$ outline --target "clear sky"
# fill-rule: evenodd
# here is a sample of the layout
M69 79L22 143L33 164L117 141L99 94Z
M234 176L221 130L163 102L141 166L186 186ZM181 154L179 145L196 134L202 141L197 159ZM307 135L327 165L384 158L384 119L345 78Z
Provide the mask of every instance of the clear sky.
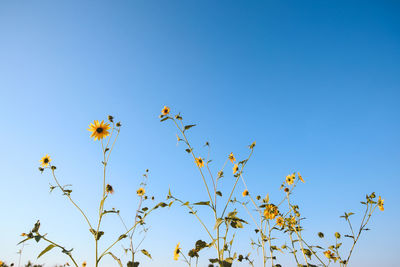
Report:
M121 209L126 220L132 219L137 201L135 193L144 169L150 169L148 192L163 200L170 186L173 193L185 200L198 201L207 199L201 180L191 158L177 144L173 124L159 122L158 116L164 104L181 113L188 123L198 123L189 134L198 152L205 154L202 145L209 140L216 170L232 150L241 160L248 155L247 145L256 140L258 145L245 173L251 192L264 195L269 192L272 200L280 199L279 187L286 174L299 170L306 180L295 195L305 217L305 237L314 242L318 230L330 235L347 228L339 217L345 211L361 212L360 199L374 190L385 198L385 212L376 214L367 233L361 239L354 255L353 266L395 266L398 261L398 204L400 200L398 192L400 149L400 5L398 1L172 1L20 1L2 0L0 4L0 108L2 120L0 165L2 169L0 203L0 259L17 261L19 234L29 230L37 219L41 220L43 232L67 247L73 247L75 257L93 267L92 238L78 211L58 192L49 194L50 175L38 173L39 158L49 153L58 169L59 178L64 184L73 183L73 195L94 221L100 196L101 166L101 147L89 138L88 124L95 119L105 119L109 113L122 121L123 127L109 166L109 181L116 190L107 206ZM141 256L142 266L185 266L172 260L172 251L178 241L188 251L196 240L208 238L195 219L178 206L152 214L149 220L151 228L143 246L154 256L152 261ZM23 259L35 259L45 244L30 242L24 251ZM41 258L40 263L62 263L67 260L59 251L53 250ZM236 249L247 252L252 225L245 230ZM120 233L123 228L117 219L110 216L105 222L105 228ZM230 181L227 176L223 189L228 190ZM114 266L108 258L103 266ZM111 234L101 241L113 240ZM115 253L123 254L119 246Z

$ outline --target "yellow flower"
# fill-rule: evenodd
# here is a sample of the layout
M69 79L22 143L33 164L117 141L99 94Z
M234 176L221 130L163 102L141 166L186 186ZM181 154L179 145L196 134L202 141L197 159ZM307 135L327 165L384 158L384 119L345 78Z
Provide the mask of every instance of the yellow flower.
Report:
M293 216L292 216L287 220L289 227L290 228L291 228L295 226L296 222L296 218Z
M92 132L91 136L89 136L95 139L93 140L100 140L109 135L110 135L110 132L107 130L111 129L110 125L108 123L104 123L104 121L98 122L100 121L96 120L92 123L90 124L88 129L87 130Z
M3 264L2 260L1 262L0 260L0 266L4 265Z
M46 154L46 156L45 156L40 160L41 164L42 167L46 167L51 161L50 157L48 157L50 156Z
M180 244L179 242L176 246L175 250L174 251L174 260L177 261L179 257L180 249L179 244Z
M233 174L235 174L239 169L238 165L236 164L234 164L233 170Z
M233 163L236 161L236 160L233 154L234 153L230 153L228 157L232 164Z
M23 237L28 235L26 233L22 233L21 236Z
M107 184L106 187L106 192L112 194L114 193L113 187L109 184Z
M329 250L328 250L324 252L323 252L326 258L331 259L332 258L334 254Z
M298 173L298 177L304 184L305 182L304 180L298 171L297 175Z
M249 195L249 191L247 189L242 192L242 196L244 197Z
M284 225L284 220L281 216L276 219L276 224L281 227L285 226Z
M86 261L85 260L82 264L82 267L86 267L87 265Z
M137 195L139 196L143 196L145 193L145 189L141 187L141 189L140 187L137 191Z
M168 114L169 114L170 110L170 108L166 106L163 107L165 108L163 108L161 113L163 114L161 115L165 115L164 116Z
M279 212L277 207L273 204L269 204L267 205L266 206L264 212L264 217L265 215L266 219L273 219L277 216Z
M294 183L295 174L293 172L293 174L286 176L286 182L289 186L290 185Z
M204 167L204 162L202 158L200 157L196 158L195 161L196 165L200 168Z
M384 211L384 206L383 208L384 203L384 199L383 198L382 200L380 195L378 201L378 206L381 211Z

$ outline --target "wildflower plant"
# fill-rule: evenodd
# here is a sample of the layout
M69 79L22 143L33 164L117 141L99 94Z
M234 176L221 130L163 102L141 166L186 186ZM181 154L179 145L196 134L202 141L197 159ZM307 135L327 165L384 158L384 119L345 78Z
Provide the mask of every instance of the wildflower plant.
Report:
M251 245L262 249L262 262L265 267L269 261L272 267L281 265L277 263L277 251L281 255L288 251L292 256L297 266L328 266L332 263L337 263L341 266L347 266L355 246L362 232L368 230L366 227L375 209L378 208L382 211L384 210L382 197L376 198L375 193L366 196L366 201L360 203L366 206L363 219L357 232L354 232L350 219L352 212L346 213L340 217L345 219L349 226L351 233L343 236L351 239L353 243L346 257L343 256L339 251L342 245L341 239L342 235L338 232L334 232L335 243L325 248L321 245L312 245L306 242L302 234L303 229L302 222L305 218L301 217L299 206L291 202L291 197L299 181L306 183L300 173L294 173L287 175L280 188L284 193L283 199L276 204L270 203L270 199L268 194L263 200L259 195L254 198L248 191L244 178L242 180L246 189L242 195L250 200L241 202L241 203L256 227L255 231L259 236L257 240L251 240ZM247 206L251 203L258 216L253 215L250 208ZM278 244L279 237L289 243ZM324 238L324 234L319 231L318 236Z
M143 200L147 199L144 188L146 183L141 184L141 187L138 192L139 200L138 208L133 225L128 227L124 224L125 228L124 232L116 237L115 241L110 244L104 249L100 250L99 244L101 237L105 234L101 227L104 216L111 214L116 214L122 219L120 215L120 211L113 208L109 210L105 208L106 201L114 192L114 188L107 180L106 171L110 158L111 153L113 150L121 129L121 122L114 122L113 116L108 116L108 122L100 121L96 120L90 124L88 129L91 133L90 137L101 143L103 176L100 183L101 187L101 198L99 202L97 219L94 223L86 214L72 197L72 189L71 185L62 185L56 175L56 166L52 164L52 160L49 155L45 155L40 161L41 164L39 168L40 172L50 171L55 183L54 185L50 184L50 191L59 190L71 203L78 211L79 211L93 236L93 241L95 245L95 267L99 265L104 256L109 255L122 267L122 262L111 250L124 239L129 237L131 247L127 250L132 253L132 261L128 262L128 266L138 266L139 262L134 261L134 255L140 246L141 242L136 245L134 250L133 239L134 229L145 224L145 219L151 212L160 207L165 207L168 205L163 202L159 203L151 208L146 207L142 207ZM32 230L21 235L25 238L19 244L23 243L34 238L35 242L44 241L49 245L37 256L40 257L54 248L59 248L63 254L67 255L75 266L79 266L72 254L73 248L69 249L53 241L45 234L39 233L40 225L40 221L37 221ZM151 254L142 248L142 253L151 258ZM81 265L86 267L86 261Z
M334 232L335 242L325 247L319 244L313 245L306 242L302 234L303 230L302 222L305 218L301 216L299 206L292 201L292 196L299 182L305 183L304 179L300 173L292 173L286 176L280 188L283 192L283 198L279 201L272 203L268 194L263 198L259 195L253 195L252 191L248 188L243 174L243 170L252 154L256 143L254 142L249 146L250 152L246 159L238 162L233 153L229 154L222 168L214 176L210 166L210 145L207 141L205 146L208 147L207 157L202 157L195 152L187 137L187 131L196 125L195 124L185 125L181 114L171 115L169 107L163 107L160 117L161 122L172 121L178 130L177 141L182 142L186 145L185 151L192 157L203 181L208 200L192 203L188 201L183 201L174 196L169 192L167 199L177 202L188 209L190 214L194 215L208 235L209 239L208 243L201 240L197 241L194 248L189 251L186 258L179 243L174 251L174 259L178 260L180 254L188 266L192 266L191 258L196 258L195 264L198 265L199 252L204 248L215 247L217 258L208 259L212 263L221 266L232 266L233 261L247 261L249 265L253 266L254 260L250 258L250 252L245 257L232 251L232 245L236 234L228 236L230 228L241 229L247 222L239 217L237 208L227 212L235 203L239 203L245 210L257 236L255 240L251 239L251 247L262 250L262 263L264 267L269 263L273 267L281 267L277 258L285 254L292 255L296 266L328 266L337 262L341 267L347 267L356 244L362 232L370 230L366 227L375 209L384 210L384 201L380 196L376 199L375 193L366 196L366 201L361 202L365 207L365 211L359 227L356 232L350 220L351 212L346 213L341 217L345 219L349 227L350 233L343 235L338 232ZM218 190L218 186L225 173L225 167L229 161L232 166L232 171L234 178L234 184L225 201L222 196L226 194ZM215 224L213 228L205 224L203 219L199 217L197 209L200 205L211 209L211 213ZM352 240L351 249L346 254L341 251L343 237ZM241 198L234 197L234 193L240 179L245 189L241 192ZM324 239L324 234L320 232L318 236ZM221 209L220 202L223 204Z
M215 248L217 257L209 259L211 265L216 264L220 266L231 266L235 260L241 261L246 260L251 261L248 254L244 257L236 252L232 251L235 234L229 234L231 229L237 230L243 228L243 224L247 224L246 221L238 217L238 211L233 208L233 198L239 180L248 161L251 157L256 143L252 143L249 147L250 151L247 159L237 162L232 152L226 159L221 169L213 175L210 164L211 163L210 154L210 145L207 141L205 145L208 148L207 157L203 157L195 152L187 136L188 130L195 126L194 124L184 125L182 116L180 114L170 115L170 108L165 106L162 110L160 117L162 123L167 120L172 121L178 130L177 141L185 144L185 151L191 156L194 163L199 172L208 199L204 201L192 202L180 200L169 191L167 199L179 203L187 209L198 221L208 235L208 242L201 240L197 241L194 248L190 250L188 254L189 258L196 258L196 267L198 262L199 252L205 248ZM232 174L234 178L234 183L231 190L227 194L228 197L224 200L223 195L218 186L225 175L224 170L229 161L232 165ZM210 217L214 220L214 225L206 225L205 220L198 215L197 207L206 207L210 212ZM177 259L182 252L178 245L174 253L174 259ZM184 261L191 267L191 260L184 257Z

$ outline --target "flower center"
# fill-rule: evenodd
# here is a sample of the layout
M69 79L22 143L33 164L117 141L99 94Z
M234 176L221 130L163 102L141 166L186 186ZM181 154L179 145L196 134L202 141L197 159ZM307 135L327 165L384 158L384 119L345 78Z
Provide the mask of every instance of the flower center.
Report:
M103 128L100 127L96 129L97 134L98 133L102 133L103 132Z
M49 163L49 159L47 158L45 158L44 161L44 163Z

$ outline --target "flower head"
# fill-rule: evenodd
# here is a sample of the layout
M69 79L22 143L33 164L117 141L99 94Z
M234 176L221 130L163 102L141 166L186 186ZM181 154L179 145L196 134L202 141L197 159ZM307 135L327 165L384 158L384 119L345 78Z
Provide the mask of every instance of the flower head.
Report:
M46 154L40 161L41 162L41 166L43 167L47 167L51 161L51 160L49 156L49 155Z
M283 216L282 218L281 216L276 219L276 224L281 227L285 226L284 225L284 221Z
M334 254L329 250L328 250L324 252L323 252L326 258L331 259Z
M290 185L294 183L295 174L293 172L293 174L286 176L286 182L289 186Z
M236 161L236 160L233 154L234 153L230 153L228 157L232 164L233 163Z
M233 169L233 174L235 174L239 169L238 165L236 164L234 164Z
M85 260L82 264L82 267L86 267L87 265L86 261Z
M179 242L176 246L176 248L174 250L174 260L177 261L179 257L180 249L179 244L180 244Z
M296 218L293 216L292 216L288 219L287 220L289 227L289 228L293 228L296 224Z
M298 173L298 177L304 184L305 182L304 180L298 171L297 175Z
M196 158L195 161L196 165L200 168L204 167L204 162L202 158L200 157Z
M163 108L161 113L163 114L161 115L165 115L164 116L168 114L169 114L170 110L170 108L166 106L163 107L165 108Z
M109 184L106 185L106 189L107 195L108 193L113 194L114 192L113 187Z
M273 204L270 204L266 205L264 212L264 217L265 215L266 219L273 219L277 216L279 212L277 206L276 206Z
M141 189L140 187L137 191L137 195L139 196L143 196L145 193L145 189L141 187Z
M249 195L249 191L247 189L242 192L242 196L244 197Z
M90 137L95 139L93 140L100 140L109 135L110 135L110 132L107 130L111 129L110 125L108 123L104 123L103 119L100 123L98 120L95 120L94 123L92 123L90 124L88 129L87 130L92 132L91 136Z
M384 199L381 198L381 196L379 196L378 201L378 206L381 211L384 211L384 206L383 208L384 203Z

